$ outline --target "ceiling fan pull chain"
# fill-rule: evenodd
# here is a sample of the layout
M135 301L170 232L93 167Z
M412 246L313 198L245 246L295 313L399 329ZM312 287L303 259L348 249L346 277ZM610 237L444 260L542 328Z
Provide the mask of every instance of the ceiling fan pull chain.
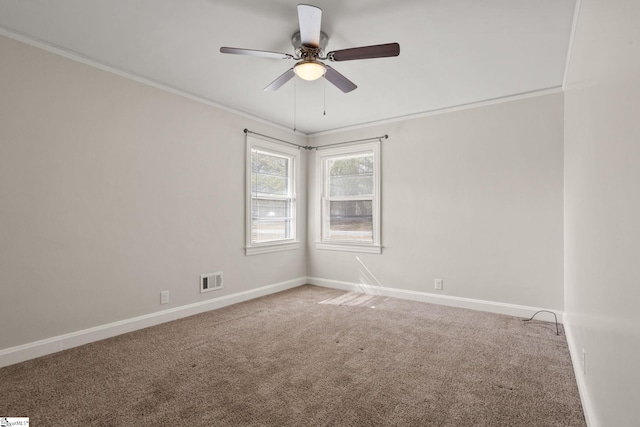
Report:
M297 130L296 126L297 116L297 83L298 82L294 81L294 100L293 105L294 103L293 120L293 131L296 132Z
M326 79L324 79L323 84L323 105L323 116L326 116Z

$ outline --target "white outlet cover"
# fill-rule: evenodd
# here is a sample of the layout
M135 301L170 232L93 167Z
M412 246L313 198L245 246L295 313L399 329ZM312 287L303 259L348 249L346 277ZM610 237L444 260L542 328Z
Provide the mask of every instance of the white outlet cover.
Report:
M169 291L161 291L161 304L168 304L169 300Z

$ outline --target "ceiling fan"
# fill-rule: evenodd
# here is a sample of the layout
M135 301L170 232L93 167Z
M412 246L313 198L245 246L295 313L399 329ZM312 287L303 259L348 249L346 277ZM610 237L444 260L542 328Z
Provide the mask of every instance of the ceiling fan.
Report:
M355 84L330 66L321 62L327 60L334 62L398 56L400 52L400 47L398 43L391 43L344 49L329 52L325 56L324 52L329 38L321 29L322 10L314 6L299 3L298 8L299 31L293 34L291 41L295 49L295 55L285 53L228 47L221 47L219 52L223 53L255 56L276 59L292 59L298 61L294 66L282 74L266 87L264 91L276 91L296 75L305 80L314 80L323 77L343 92L347 93L357 88Z

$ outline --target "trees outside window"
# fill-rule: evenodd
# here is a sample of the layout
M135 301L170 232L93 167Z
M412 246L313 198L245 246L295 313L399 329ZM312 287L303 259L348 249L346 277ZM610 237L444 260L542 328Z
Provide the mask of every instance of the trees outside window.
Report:
M322 188L321 237L316 247L323 249L328 249L380 253L380 203L379 142L323 150L319 151L319 171L321 175Z
M300 246L296 238L296 182L299 159L299 150L251 137L247 137L247 244L246 249L248 255L279 250L294 249Z

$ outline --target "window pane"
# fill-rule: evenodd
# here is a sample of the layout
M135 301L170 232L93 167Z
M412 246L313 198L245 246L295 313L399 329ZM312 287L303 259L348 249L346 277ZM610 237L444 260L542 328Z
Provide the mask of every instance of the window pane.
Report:
M252 201L253 206L252 213L253 218L260 219L271 220L281 218L289 218L291 215L291 199L277 200L273 200L257 198L253 198Z
M261 242L284 239L291 238L291 228L292 220L291 216L292 208L292 202L290 199L284 200L272 200L252 198L252 236L251 240L254 242Z
M368 242L373 242L372 201L329 201L329 229L327 238L331 240L344 240Z
M372 195L374 190L374 181L373 177L374 171L374 164L373 153L355 156L331 159L327 161L329 181L329 197L357 196Z
M260 243L285 239L289 239L290 235L289 231L291 227L291 219L277 220L258 220L254 219L252 222L252 242L256 243Z
M251 188L252 193L279 195L289 195L289 159L284 157L274 155L270 155L256 150L252 150L252 159Z

